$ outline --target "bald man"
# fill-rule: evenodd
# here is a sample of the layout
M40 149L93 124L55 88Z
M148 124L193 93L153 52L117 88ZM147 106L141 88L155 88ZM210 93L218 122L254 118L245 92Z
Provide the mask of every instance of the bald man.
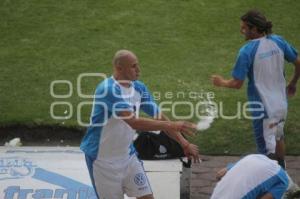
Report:
M199 162L199 156L198 147L188 142L181 134L192 135L196 125L188 122L181 121L173 122L161 113L151 94L143 83L137 80L140 74L140 68L137 57L133 52L126 50L121 50L115 53L113 60L113 76L106 79L98 85L95 92L95 97L91 117L90 125L83 139L80 147L85 154L87 166L89 171L90 177L99 199L123 199L124 194L141 199L154 199L148 179L145 174L142 163L137 157L132 143L135 130L146 131L163 130L183 147L185 155ZM154 119L138 117L141 110Z

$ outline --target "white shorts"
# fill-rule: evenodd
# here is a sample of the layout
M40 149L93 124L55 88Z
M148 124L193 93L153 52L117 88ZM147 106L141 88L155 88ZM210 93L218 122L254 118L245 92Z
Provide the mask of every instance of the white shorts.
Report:
M263 129L264 139L266 144L267 154L274 153L275 153L276 145L276 141L283 139L284 135L284 120L280 120L272 119L268 118L263 120Z
M152 194L152 191L148 180L144 170L142 162L135 156L137 155L132 155L129 159L123 160L114 161L102 160L95 160L93 163L93 174L96 190L100 199L123 199L125 194L130 197L139 197L147 195Z

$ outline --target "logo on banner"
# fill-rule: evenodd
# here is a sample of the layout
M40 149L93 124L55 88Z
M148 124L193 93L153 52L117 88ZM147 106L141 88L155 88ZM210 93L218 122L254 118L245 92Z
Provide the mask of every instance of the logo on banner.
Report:
M8 157L10 158L4 158L0 159L0 180L15 179L24 178L22 177L30 176L34 173L34 169L36 166L30 161L26 159L13 157Z
M0 182L11 179L11 180L15 180L16 184L13 186L9 186L3 189L4 199L26 199L51 198L64 198L67 196L68 199L97 199L96 195L92 187L88 185L82 183L63 175L52 172L39 167L29 160L24 158L14 157L10 157L8 158L0 158ZM42 189L31 188L33 189L23 188L19 185L18 180L23 179L27 177L61 187L62 188L54 189L45 187Z

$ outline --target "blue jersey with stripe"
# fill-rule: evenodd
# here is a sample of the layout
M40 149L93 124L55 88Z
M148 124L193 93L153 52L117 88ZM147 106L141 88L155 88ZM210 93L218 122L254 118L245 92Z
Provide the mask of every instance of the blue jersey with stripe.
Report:
M90 121L90 125L81 143L80 147L86 155L94 159L123 159L128 157L134 153L134 148L132 144L133 138L135 131L124 121L118 116L118 112L125 111L129 111L138 116L140 110L153 117L159 113L159 109L153 99L153 97L144 84L140 81L133 81L128 89L120 84L112 77L106 79L98 85L96 89Z
M258 117L262 116L281 119L285 117L287 108L286 91L286 83L284 75L284 60L294 63L298 55L296 50L284 39L277 35L269 35L258 39L251 40L240 49L232 74L233 78L241 80L245 80L248 76L248 100L251 102L250 107L253 109L252 114L254 117ZM261 106L263 104L263 110L258 110Z
M271 160L267 157L263 155L256 154L252 154L244 157L239 161L235 164L226 168L229 170L226 174L216 186L212 195L211 199L250 199L259 198L268 193L272 194L273 198L277 199L281 199L284 193L287 189L289 182L287 174L278 164L276 161Z

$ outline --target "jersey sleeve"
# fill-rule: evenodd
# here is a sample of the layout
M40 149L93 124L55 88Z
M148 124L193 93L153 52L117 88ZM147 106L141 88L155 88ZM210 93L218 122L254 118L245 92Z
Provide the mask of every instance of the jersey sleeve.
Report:
M284 40L285 41L285 45L284 56L286 61L291 62L292 62L292 63L296 61L298 55L297 51L294 47Z
M245 49L246 48L242 48L239 52L239 53L237 57L235 65L232 71L232 77L239 80L245 80L246 77L250 68L251 64L251 58L249 54Z
M295 62L298 55L298 54L297 50L282 37L278 35L273 35L269 37L273 40L279 47L283 51L285 60L289 62Z
M146 86L142 83L140 83L141 99L141 104L140 109L148 115L152 117L157 117L160 112L159 108L156 102L155 102L153 97L151 93Z
M269 190L267 191L270 193L271 193L274 199L281 199L284 193L287 189L287 185L281 181L277 183Z
M228 171L234 167L236 163L230 163L229 164L228 163L226 167L227 171Z

